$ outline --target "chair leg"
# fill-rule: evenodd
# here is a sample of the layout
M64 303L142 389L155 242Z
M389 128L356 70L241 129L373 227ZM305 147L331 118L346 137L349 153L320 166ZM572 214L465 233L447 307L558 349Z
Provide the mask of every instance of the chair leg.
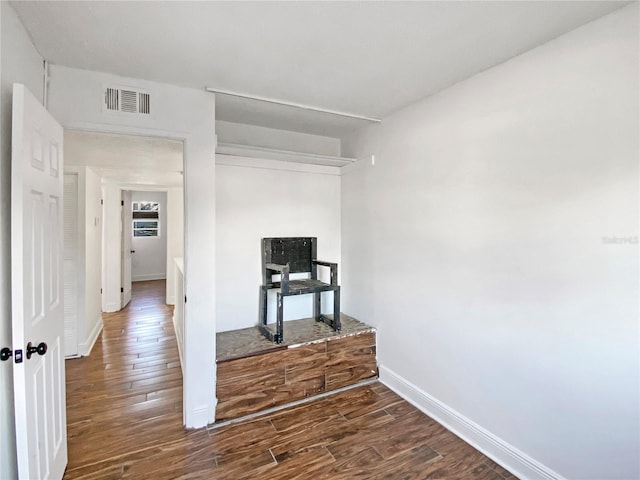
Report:
M337 287L334 291L334 310L333 323L333 327L335 331L341 331L340 310L340 287Z
M267 298L268 290L266 286L261 286L260 289L260 313L259 313L261 325L267 325Z
M321 296L320 292L316 292L312 295L314 295L313 304L313 312L314 318L316 322L322 321L321 314Z
M273 342L280 343L278 340L278 330L274 333L267 325L267 321L268 313L267 308L268 292L269 288L265 286L261 286L260 289L259 312L259 321L258 328L261 333L268 339Z
M275 339L276 343L283 343L283 295L278 292L277 295L277 319L276 332L277 338Z

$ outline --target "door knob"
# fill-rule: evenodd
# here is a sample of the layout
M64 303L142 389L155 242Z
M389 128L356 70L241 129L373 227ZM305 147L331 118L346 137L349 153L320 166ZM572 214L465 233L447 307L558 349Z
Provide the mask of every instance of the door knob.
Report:
M41 356L42 356L46 353L48 348L46 343L44 342L39 343L37 346L33 346L31 342L29 342L27 346L27 355L26 353L27 359L30 359L33 354L36 353Z
M5 361L9 359L13 354L12 350L9 348L5 347L0 350L0 361Z

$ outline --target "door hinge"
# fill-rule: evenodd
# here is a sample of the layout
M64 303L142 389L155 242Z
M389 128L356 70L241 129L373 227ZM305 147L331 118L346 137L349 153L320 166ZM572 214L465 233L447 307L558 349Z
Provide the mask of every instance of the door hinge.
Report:
M187 302L187 297L185 294L184 301L185 305Z
M102 294L103 293L103 289L101 288L100 290L100 294Z
M125 201L121 200L121 206L124 206L124 202Z
M100 204L103 205L104 203L103 199L101 199Z
M124 293L124 290L121 286L121 293Z

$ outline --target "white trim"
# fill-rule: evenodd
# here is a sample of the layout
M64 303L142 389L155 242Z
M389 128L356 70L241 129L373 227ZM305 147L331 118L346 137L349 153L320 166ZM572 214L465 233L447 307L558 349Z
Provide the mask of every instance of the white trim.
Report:
M176 317L176 311L174 308L174 314L172 317L172 322L174 327L174 331L176 335L177 344L179 355L179 359L182 373L184 374L183 347L183 338L178 338L178 334L179 330L177 326L178 321L179 321Z
M301 103L285 101L272 98L253 95L208 87L206 87L206 91L213 93L260 101L268 103L282 105L327 114L352 118L375 123L380 123L381 119L341 111L333 110Z
M104 311L104 313L111 313L116 312L121 310L121 302L120 300L116 302L106 303Z
M185 303L183 299L184 291L184 269L183 258L175 257L174 260L174 279L175 277L174 300L179 298L179 303L174 303L173 317L172 318L179 354L181 368L184 374L185 369L184 362L184 317Z
M195 408L189 412L184 411L184 415L188 415L191 420L191 423L195 425L204 425L205 427L209 425L215 421L215 407L217 403L217 399L215 399L215 403L213 406L207 405L202 405L199 407Z
M100 315L92 331L89 335L86 341L78 345L78 354L82 356L89 356L103 328L103 323L102 316Z
M246 157L216 153L215 158L216 165L220 165L271 170L277 170L301 173L308 173L330 175L337 176L341 175L340 167L313 164L299 163L261 158Z
M379 370L380 381L403 398L481 452L517 476L522 479L541 480L566 480L561 475L533 459L523 452L490 432L424 391L386 367L380 365Z
M184 182L177 184L173 185L163 184L154 185L131 183L124 183L110 179L102 178L102 185L105 186L112 185L122 189L123 190L139 191L150 192L167 192L171 189L176 188L184 188Z
M358 160L354 158L326 155L295 151L269 148L250 145L245 145L219 142L216 148L216 155L223 155L265 159L296 163L300 163L329 166L340 167L354 163Z
M183 141L183 168L185 173L183 177L184 213L184 226L183 239L184 251L183 255L185 267L185 285L188 279L188 255L187 246L189 242L189 234L187 228L188 221L187 200L188 184L186 174L188 167L188 144L196 133L188 131L171 131L167 130L128 125L100 123L82 121L63 124L64 129L83 131L129 135L136 135L156 137L161 137ZM214 393L210 404L208 404L207 412L203 414L199 413L201 408L189 409L190 400L189 396L190 372L196 369L196 365L190 370L185 362L182 391L183 399L183 425L190 427L204 427L215 420L215 411L217 400ZM112 304L105 304L106 312L120 311L120 303L114 309ZM211 379L212 392L215 392L215 373ZM188 317L188 309L185 309L185 322ZM213 349L213 358L215 361L215 349ZM161 186L154 190L162 190ZM171 188L171 186L164 186L164 188ZM215 329L215 317L214 319L214 331ZM185 348L186 355L188 348Z
M65 130L71 130L96 133L107 133L125 135L160 137L182 141L184 142L187 138L191 136L191 132L181 131L171 131L138 126L88 122L79 122L64 124L63 126Z
M45 59L43 62L43 104L44 108L48 111L48 104L49 82L49 62Z
M142 281L153 280L162 280L166 279L166 274L164 273L157 273L153 274L143 274L137 275L134 277L132 277L132 282Z

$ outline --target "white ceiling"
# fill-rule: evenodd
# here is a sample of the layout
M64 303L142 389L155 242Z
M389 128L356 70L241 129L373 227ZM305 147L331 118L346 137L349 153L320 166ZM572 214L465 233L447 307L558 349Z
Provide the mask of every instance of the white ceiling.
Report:
M13 5L43 57L52 63L197 88L213 87L380 118L437 91L521 53L629 3L613 1L546 1L298 2L122 2L13 1ZM223 96L218 100L217 119L327 135L338 136L363 124L354 121Z
M137 188L183 186L183 145L181 141L151 137L146 137L65 130L64 145L65 166L89 166L105 180Z

